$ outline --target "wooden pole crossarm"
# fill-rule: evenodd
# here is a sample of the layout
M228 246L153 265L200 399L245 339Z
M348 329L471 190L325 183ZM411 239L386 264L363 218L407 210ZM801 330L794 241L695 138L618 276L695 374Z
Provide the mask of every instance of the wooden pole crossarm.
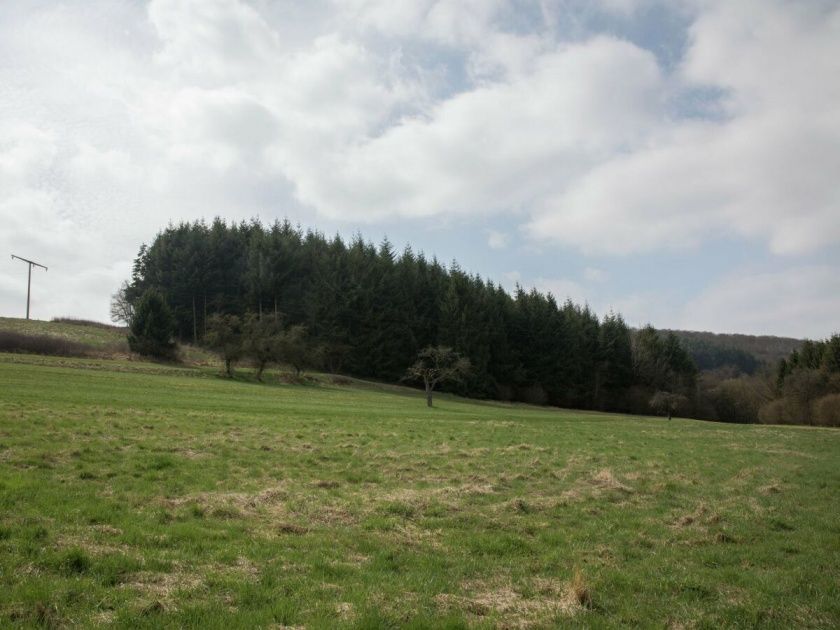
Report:
M31 284L32 269L34 265L48 271L47 267L34 261L12 254L11 256L12 260L16 259L28 264L28 277L27 292L26 315L26 319L29 320L30 316L30 306Z
M27 263L31 265L37 266L42 268L46 271L48 271L47 267L36 262L13 254L11 256L12 259L16 259Z

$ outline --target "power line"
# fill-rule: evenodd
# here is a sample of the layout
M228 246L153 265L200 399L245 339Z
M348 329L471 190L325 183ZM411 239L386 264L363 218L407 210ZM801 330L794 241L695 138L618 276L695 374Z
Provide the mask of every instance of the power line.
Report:
M26 315L26 319L29 320L30 316L30 306L31 284L31 275L33 266L42 267L45 271L49 271L47 267L34 261L12 254L10 258L19 260L28 264L28 281L27 292Z

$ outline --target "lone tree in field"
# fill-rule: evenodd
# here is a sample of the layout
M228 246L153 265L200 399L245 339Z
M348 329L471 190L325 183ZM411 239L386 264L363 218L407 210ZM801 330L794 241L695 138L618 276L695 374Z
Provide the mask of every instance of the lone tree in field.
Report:
M462 357L451 348L442 346L430 346L419 352L417 361L408 369L405 378L411 380L423 380L426 394L427 406L433 407L433 391L438 383L449 381L461 381L469 372L471 368L469 360Z
M128 337L129 348L141 355L161 359L174 359L176 345L173 339L175 328L175 319L170 308L161 294L153 289L149 289L140 297L130 321L130 333Z
M664 391L657 391L649 401L650 407L657 413L663 415L667 415L669 421L672 419L672 415L688 400L685 396Z
M225 365L225 374L229 377L233 377L233 364L242 357L243 351L242 323L239 317L235 315L214 315L208 319L207 326L208 330L205 339L206 344L220 355Z

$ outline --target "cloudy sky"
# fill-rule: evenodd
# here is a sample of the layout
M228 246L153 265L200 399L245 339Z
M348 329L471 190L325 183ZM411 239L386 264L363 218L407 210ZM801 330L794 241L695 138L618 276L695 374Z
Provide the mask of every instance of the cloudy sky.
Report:
M11 252L46 263L33 277L33 317L68 315L107 320L109 296L126 277L139 247L169 222L207 217L289 219L323 231L412 246L513 288L517 282L590 304L599 312L617 309L633 324L733 332L822 337L840 329L840 1L828 0L19 0L0 2L0 316L24 315L27 267L10 259Z

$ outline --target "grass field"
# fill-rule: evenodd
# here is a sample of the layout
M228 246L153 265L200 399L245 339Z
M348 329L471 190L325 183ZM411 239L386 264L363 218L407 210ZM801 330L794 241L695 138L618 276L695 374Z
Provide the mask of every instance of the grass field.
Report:
M735 426L531 408L440 397L434 409L427 409L421 396L409 390L334 384L266 385L217 378L210 369L169 368L145 363L0 355L0 625L46 626L383 628L388 627L838 627L840 618L840 431L791 427Z

